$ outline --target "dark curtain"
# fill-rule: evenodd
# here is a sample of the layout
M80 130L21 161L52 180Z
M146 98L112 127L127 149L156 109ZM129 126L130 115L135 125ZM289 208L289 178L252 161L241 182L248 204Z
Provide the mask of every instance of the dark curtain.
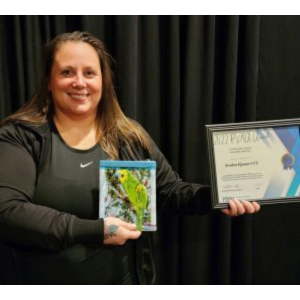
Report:
M104 42L115 60L114 70L117 94L124 112L141 123L151 135L174 168L184 180L192 182L209 183L209 173L204 128L205 124L277 119L298 117L298 98L300 87L300 41L298 37L300 32L300 17L262 16L1 16L0 24L0 118L4 118L23 104L33 92L38 79L42 44L60 32L82 30L90 31ZM300 208L298 204L263 206L258 215L229 218L217 211L201 216L176 216L160 213L158 218L159 262L158 283L173 284L245 284L300 283Z

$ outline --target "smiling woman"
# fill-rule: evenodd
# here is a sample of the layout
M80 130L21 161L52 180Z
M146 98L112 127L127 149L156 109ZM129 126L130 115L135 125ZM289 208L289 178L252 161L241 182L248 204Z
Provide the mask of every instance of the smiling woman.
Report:
M103 43L85 31L60 34L46 45L45 62L40 85L31 100L17 112L6 119L0 129L0 159L2 163L0 170L0 240L4 240L17 256L16 263L23 262L13 268L21 272L16 276L24 284L117 284L154 283L156 277L153 255L154 246L153 236L136 230L136 225L114 217L99 218L99 174L98 161L110 159L129 160L152 160L157 162L156 188L159 206L169 211L188 213L207 213L210 208L210 192L207 186L183 182L173 170L163 155L152 140L139 124L127 118L121 110L116 97L110 69L110 57L106 52ZM232 216L259 211L259 204L233 201L225 213Z
M45 62L40 85L32 99L17 112L4 120L0 133L0 157L9 162L14 161L9 175L0 172L0 208L1 214L0 239L4 239L15 244L23 262L22 283L137 283L137 278L134 263L134 253L133 244L128 241L122 248L109 248L103 246L109 244L120 245L131 239L137 239L141 233L135 229L135 225L123 222L119 219L111 217L99 220L98 209L98 160L118 157L122 154L120 140L127 145L125 155L132 155L131 142L140 143L146 149L150 150L150 141L141 126L125 117L118 105L110 72L110 57L106 52L102 42L85 32L74 32L59 35L45 46ZM32 250L23 256L22 247L28 247ZM15 231L8 225L13 220ZM50 257L48 251L54 251ZM113 265L119 272L113 271ZM45 271L39 272L40 266ZM22 173L17 166L21 166Z

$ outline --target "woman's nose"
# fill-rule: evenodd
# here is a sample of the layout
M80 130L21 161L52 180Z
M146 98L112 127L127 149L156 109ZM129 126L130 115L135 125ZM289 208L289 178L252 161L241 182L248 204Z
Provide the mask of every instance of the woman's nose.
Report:
M86 84L84 78L81 74L78 74L74 79L74 81L72 85L75 88L85 88L86 86Z

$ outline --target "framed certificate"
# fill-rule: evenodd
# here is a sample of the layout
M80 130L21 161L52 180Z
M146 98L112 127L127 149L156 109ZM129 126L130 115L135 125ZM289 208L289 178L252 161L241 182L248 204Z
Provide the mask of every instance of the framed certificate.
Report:
M255 122L213 125L206 125L207 140L210 170L213 209L228 207L228 201L234 198L240 200L257 201L261 204L295 202L300 200L300 119Z

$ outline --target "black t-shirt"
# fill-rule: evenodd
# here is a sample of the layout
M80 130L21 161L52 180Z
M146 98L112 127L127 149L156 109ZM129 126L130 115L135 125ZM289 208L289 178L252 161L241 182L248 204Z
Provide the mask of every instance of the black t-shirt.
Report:
M24 251L22 259L24 273L23 278L25 283L64 284L124 284L137 283L134 259L134 241L127 241L124 246L108 246L100 245L100 240L98 245L77 244L59 252L44 251L40 249ZM37 184L33 201L37 204L53 208L59 211L73 214L80 218L87 219L98 219L99 213L99 160L108 159L99 144L87 150L80 150L69 147L61 138L55 127L52 127L52 146L44 165L38 175Z

